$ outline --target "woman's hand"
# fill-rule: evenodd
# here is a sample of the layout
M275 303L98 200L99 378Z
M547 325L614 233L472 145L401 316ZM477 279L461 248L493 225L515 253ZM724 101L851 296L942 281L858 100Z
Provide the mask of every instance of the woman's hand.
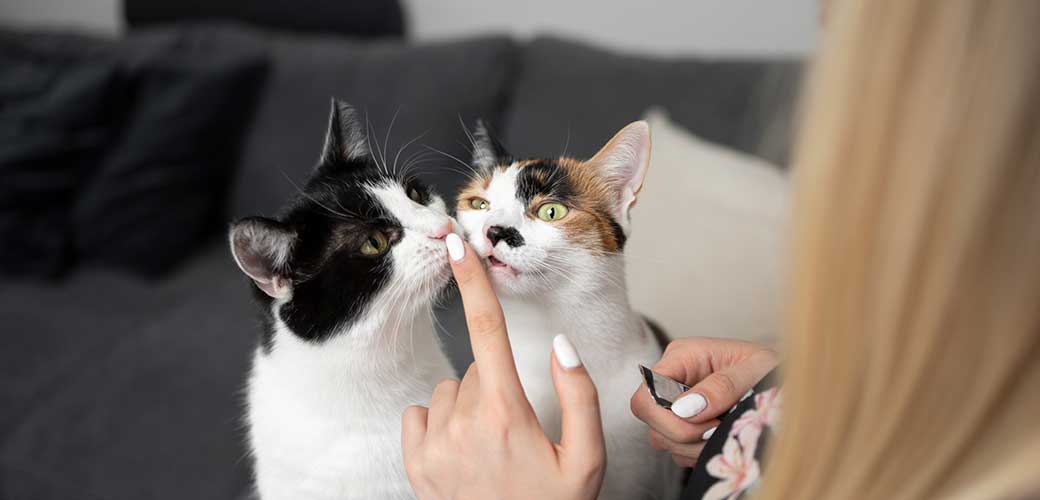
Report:
M660 361L651 368L655 371L692 387L674 402L670 411L655 404L644 383L633 395L630 402L633 414L648 425L648 439L654 448L671 453L674 461L682 467L693 467L707 440L720 422L719 418L740 400L744 394L777 365L777 356L775 352L761 345L742 341L695 337L675 340L668 345Z
M512 498L595 499L601 486L606 458L596 389L569 341L561 335L554 339L551 367L553 379L562 409L562 436L559 445L550 441L541 428L520 383L512 355L501 308L477 256L456 235L448 235L447 242L452 266L462 297L475 361L461 381L445 380L435 388L429 407L411 406L403 414L402 441L405 467L409 481L419 499Z

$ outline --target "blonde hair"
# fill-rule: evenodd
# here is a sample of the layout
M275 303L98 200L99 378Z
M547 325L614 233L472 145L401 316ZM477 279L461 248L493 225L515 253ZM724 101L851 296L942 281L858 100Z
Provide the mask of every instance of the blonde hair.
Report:
M1040 50L1040 2L1033 0L980 1L846 0L831 5L825 37L810 81L795 164L795 211L786 330L783 419L756 498L811 499L1011 498L1040 492Z

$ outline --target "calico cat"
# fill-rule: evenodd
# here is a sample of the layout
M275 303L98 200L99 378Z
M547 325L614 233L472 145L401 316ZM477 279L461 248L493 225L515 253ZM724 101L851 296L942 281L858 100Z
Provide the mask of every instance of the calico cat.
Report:
M432 321L432 301L451 281L444 240L454 227L443 201L415 179L401 178L369 152L366 134L350 105L334 100L320 163L302 190L277 219L249 217L232 224L229 237L234 260L252 282L252 290L262 308L266 325L263 339L255 354L248 384L248 423L258 494L262 500L357 499L413 499L403 468L400 441L400 416L407 405L425 403L437 382L455 373L438 345Z
M513 159L479 122L473 136L475 178L459 193L456 215L472 247L487 261L490 279L500 296L521 381L543 427L550 436L559 436L560 410L551 379L548 353L554 336L564 332L576 346L599 391L608 458L601 499L674 498L678 489L678 469L667 456L652 449L646 438L646 428L629 412L630 395L640 385L637 364L653 365L663 351L644 319L630 308L627 297L622 251L629 233L629 214L649 166L650 136L646 122L635 122L622 129L591 159L583 161L565 157L554 159Z

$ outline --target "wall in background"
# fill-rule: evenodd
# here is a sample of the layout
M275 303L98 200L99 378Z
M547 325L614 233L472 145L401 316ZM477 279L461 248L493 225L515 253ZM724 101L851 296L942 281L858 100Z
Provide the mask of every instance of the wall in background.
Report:
M695 53L724 56L802 55L811 51L816 37L816 0L635 0L619 1L597 0L403 0L409 13L409 30L413 37L422 40L462 36L475 33L506 32L524 38L540 33L553 33L590 40L599 44L634 51L664 54ZM1 0L0 5L0 23L19 26L73 26L106 33L119 33L122 29L121 0Z
M817 0L441 0L405 0L410 16L408 29L417 38L426 39L478 32L508 32L525 38L537 33L555 33L590 40L602 45L634 51L666 54L691 53L718 55L805 55L813 49L817 33Z
M122 28L122 0L1 0L0 5L0 24L24 27L46 26L73 27L104 33L119 33Z

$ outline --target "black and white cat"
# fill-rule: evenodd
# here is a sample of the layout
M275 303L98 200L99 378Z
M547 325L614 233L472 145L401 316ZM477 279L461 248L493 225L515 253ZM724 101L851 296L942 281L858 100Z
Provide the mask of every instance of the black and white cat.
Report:
M649 325L629 305L625 280L623 249L630 231L629 216L649 166L650 132L646 122L635 122L620 130L593 158L583 161L571 158L512 158L481 124L474 135L474 177L457 198L457 216L474 250L487 260L489 277L502 302L520 380L542 426L552 438L559 435L560 409L550 374L548 353L555 335L563 333L574 343L599 391L603 428L607 449L607 468L599 499L620 500L673 498L678 492L678 469L667 455L652 449L646 438L646 427L631 414L628 401L640 383L637 364L652 365L663 352Z
M443 201L415 179L402 178L370 153L365 130L358 123L355 109L334 99L328 131L318 166L304 188L277 219L250 216L233 224L229 237L234 260L253 283L253 292L263 309L266 326L263 339L255 354L248 389L248 425L258 493L262 500L357 499L407 499L414 498L403 469L400 440L400 417L406 405L425 404L437 382L455 374L437 342L432 317L432 301L451 281L443 238L455 228Z

